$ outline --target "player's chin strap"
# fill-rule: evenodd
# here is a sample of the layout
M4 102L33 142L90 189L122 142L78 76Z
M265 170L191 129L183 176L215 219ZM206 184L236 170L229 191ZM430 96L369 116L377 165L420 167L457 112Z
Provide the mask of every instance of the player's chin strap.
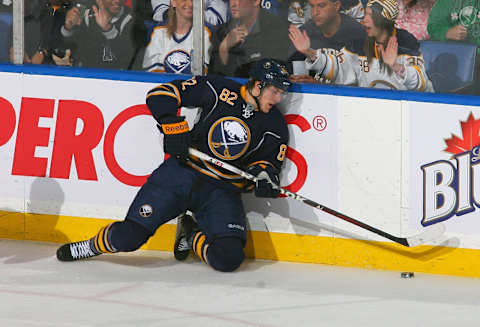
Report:
M260 110L260 104L258 98L262 93L264 89L264 85L265 85L262 81L258 86L260 90L260 94L258 96L254 96L251 91L252 90L248 89L247 90L251 97L255 100L257 107L258 110Z
M398 237L378 229L360 221L308 199L301 196L277 185L275 185L280 191L280 193L295 200L300 201L308 205L328 213L336 217L362 228L388 239L407 247L413 247L434 240L444 233L445 229L443 224L437 224L424 228L423 232L406 238L402 237ZM193 148L189 148L189 154L203 160L241 176L246 179L256 182L258 178L234 166L210 156Z

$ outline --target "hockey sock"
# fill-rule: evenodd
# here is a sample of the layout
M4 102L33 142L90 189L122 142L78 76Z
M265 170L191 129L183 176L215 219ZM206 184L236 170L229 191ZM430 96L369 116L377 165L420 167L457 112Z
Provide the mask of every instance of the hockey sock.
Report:
M199 231L194 235L193 239L192 248L195 254L203 261L208 264L207 253L207 252L209 245L206 241L206 237L204 233L200 231Z
M117 252L117 250L111 245L111 241L110 232L111 228L114 223L112 223L100 229L96 236L92 238L90 244L92 251L99 254L104 253L110 253Z

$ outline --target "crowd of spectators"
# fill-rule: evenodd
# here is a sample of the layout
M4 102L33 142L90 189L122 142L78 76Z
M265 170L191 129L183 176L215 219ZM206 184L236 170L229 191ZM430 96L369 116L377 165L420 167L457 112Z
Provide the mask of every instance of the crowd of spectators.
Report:
M419 41L430 40L453 42L465 42L480 45L480 10L478 2L467 0L205 0L205 72L235 77L246 77L250 67L254 62L267 57L284 61L292 72L292 81L307 83L328 83L369 87L432 91L422 58ZM25 63L191 74L191 62L193 50L193 0L25 0ZM1 0L0 12L11 11L12 0ZM8 48L13 49L11 26ZM480 90L475 86L471 92L477 94ZM372 83L380 78L382 83Z

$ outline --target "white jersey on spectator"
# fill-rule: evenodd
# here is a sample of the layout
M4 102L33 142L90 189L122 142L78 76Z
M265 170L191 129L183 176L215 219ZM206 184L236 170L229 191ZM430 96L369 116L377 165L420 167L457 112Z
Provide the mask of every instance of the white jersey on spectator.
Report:
M316 50L317 58L315 62L311 62L307 57L306 62L306 69L316 71L320 78L327 83L331 83L339 85L348 85L373 88L399 90L408 90L433 92L433 86L426 73L423 58L417 47L410 44L402 44L405 36L406 31L400 30L396 30L402 32L397 33L397 37L399 46L399 53L396 62L404 67L403 77L395 72L385 69L386 64L381 65L377 55L369 63L367 56L362 54L362 49L359 45L352 49L344 47L340 50L328 49L320 49Z
M359 22L363 21L364 15L364 7L361 1L362 0L341 0L342 4L341 11L342 12L351 17L355 19Z
M311 19L311 7L307 0L291 0L288 10L288 21L293 24L298 25L298 26L303 24L307 21ZM341 7L340 12L341 12L353 18L359 22L363 21L364 15L364 8L361 0L341 0Z
M205 0L205 22L214 26L225 23L227 19L227 15L228 7L227 3L223 0ZM158 22L162 22L166 21L165 15L170 6L170 0L151 0L153 11L153 20Z
M151 40L146 49L143 61L143 69L154 72L162 72L180 74L191 74L191 62L193 49L193 34L191 29L186 35L180 37L175 35L169 37L166 26L155 27L151 35ZM209 29L205 26L205 32L208 37L205 37L204 52L205 68L210 60L208 51L211 44L211 34Z

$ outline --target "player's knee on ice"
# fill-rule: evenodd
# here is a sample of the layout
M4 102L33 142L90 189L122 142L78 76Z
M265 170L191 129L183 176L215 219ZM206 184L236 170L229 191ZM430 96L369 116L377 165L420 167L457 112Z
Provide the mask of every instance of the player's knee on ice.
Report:
M215 239L209 246L208 251L208 261L211 266L216 270L224 272L231 272L235 270L240 266L243 261L245 257L243 249L243 243L240 238L228 237Z
M141 247L153 234L153 233L144 227L137 223L127 219L127 220L121 222L117 222L113 224L110 230L111 235L110 236L111 242L113 246L117 251L124 252L129 252L134 251Z

